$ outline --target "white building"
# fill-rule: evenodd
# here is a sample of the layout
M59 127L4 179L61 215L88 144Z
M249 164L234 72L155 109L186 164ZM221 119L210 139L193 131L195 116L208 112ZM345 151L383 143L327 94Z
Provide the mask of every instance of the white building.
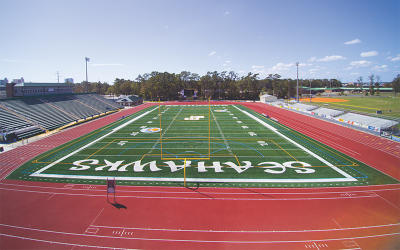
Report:
M270 102L274 102L277 101L277 97L273 96L274 95L265 94L260 96L260 101L264 103Z

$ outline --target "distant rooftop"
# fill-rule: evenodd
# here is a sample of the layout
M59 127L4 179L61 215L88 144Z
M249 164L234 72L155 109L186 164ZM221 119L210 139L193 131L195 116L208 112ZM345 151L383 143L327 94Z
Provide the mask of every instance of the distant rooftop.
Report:
M70 84L62 83L47 83L29 82L24 82L22 83L18 83L14 86L19 87L52 87L57 87L70 86Z

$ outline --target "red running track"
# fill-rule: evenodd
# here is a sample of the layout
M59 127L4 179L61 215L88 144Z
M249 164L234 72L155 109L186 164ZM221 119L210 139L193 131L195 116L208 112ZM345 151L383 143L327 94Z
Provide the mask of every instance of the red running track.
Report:
M361 249L394 249L400 245L400 184L356 187L284 189L249 188L202 188L195 190L176 187L118 187L117 202L127 207L118 209L107 202L104 186L75 184L28 182L2 179L8 172L32 157L53 147L103 126L130 112L135 112L146 106L140 106L135 109L123 111L68 130L31 144L0 155L1 164L0 201L0 249L48 248L59 249L114 248L167 249ZM265 113L266 105L249 103L244 105ZM282 114L278 119L292 119L293 113ZM361 153L349 140L346 148ZM299 129L305 130L306 125L296 124ZM375 149L376 159L383 153ZM320 127L321 133L327 133L324 127ZM382 168L380 161L373 166ZM17 160L12 158L21 156L26 158Z

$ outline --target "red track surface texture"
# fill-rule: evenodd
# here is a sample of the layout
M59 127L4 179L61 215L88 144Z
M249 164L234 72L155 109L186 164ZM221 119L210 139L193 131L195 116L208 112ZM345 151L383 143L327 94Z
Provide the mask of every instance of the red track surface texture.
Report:
M77 249L94 248L177 249L382 249L397 249L400 245L400 184L360 187L293 189L201 188L195 191L176 187L117 187L117 202L125 207L117 208L108 203L104 186L16 181L3 179L9 172L33 157L63 143L117 120L120 116L137 111L147 106L141 106L120 112L65 131L0 155L0 249ZM399 167L398 144L316 119L257 103L244 103L258 112L267 113L275 117L282 123L331 146L399 179ZM389 153L382 152L379 145L390 148Z

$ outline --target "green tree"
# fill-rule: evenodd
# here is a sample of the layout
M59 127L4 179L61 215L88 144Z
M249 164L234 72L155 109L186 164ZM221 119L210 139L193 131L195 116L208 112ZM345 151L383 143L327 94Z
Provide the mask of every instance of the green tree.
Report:
M374 88L374 84L375 78L374 74L370 74L372 75L368 76L369 82L369 91L370 95L374 95L375 92Z
M399 74L393 79L392 83L392 87L395 94L396 95L399 91L400 93L400 74Z
M380 95L380 88L379 90L380 86L380 76L377 75L376 78L375 82L376 94L379 95Z
M363 79L361 75L358 79L357 77L357 83L360 89L360 92L364 91L363 90Z

